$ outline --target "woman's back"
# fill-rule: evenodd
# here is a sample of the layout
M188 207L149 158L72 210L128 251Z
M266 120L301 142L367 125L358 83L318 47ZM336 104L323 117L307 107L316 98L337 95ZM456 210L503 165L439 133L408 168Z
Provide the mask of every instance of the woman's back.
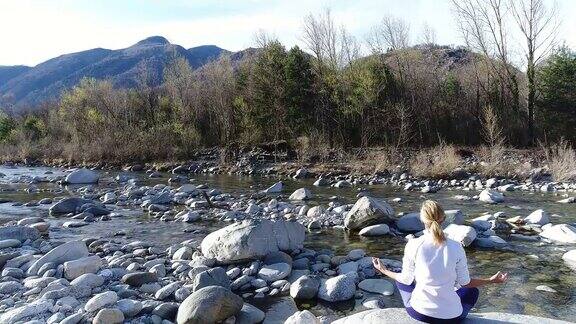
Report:
M409 241L406 246L404 263L412 270L412 275L407 274L405 281L412 279L417 284L412 294L411 306L417 311L426 315L438 318L452 318L460 316L462 308L459 298L455 290L461 286L468 284L470 280L467 265L465 252L461 244L448 238L442 245L437 245L428 233L419 238ZM410 285L411 282L403 282Z

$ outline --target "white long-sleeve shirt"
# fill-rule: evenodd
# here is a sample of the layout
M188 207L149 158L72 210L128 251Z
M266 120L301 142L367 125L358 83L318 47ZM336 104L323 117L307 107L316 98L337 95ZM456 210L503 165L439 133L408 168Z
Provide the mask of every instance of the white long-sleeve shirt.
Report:
M462 286L468 284L470 280L465 251L460 243L453 240L448 239L440 246L434 244L431 234L426 233L418 238L408 241L405 248L402 271L396 280L409 286L415 279L416 285L411 296L410 305L413 309L422 314L439 319L450 319L460 316L463 310L460 299L455 291Z

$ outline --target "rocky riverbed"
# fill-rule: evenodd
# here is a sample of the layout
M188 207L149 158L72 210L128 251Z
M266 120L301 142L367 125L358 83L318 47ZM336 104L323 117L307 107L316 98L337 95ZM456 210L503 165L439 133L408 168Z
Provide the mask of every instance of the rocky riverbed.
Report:
M435 199L445 206L448 217L444 225L447 235L466 246L471 270L474 275L485 276L502 269L511 273L511 281L501 286L484 288L475 312L500 312L493 319L526 323L535 316L570 321L576 317L576 203L576 184L529 180L486 179L479 176L439 181L415 179L405 173L366 176L332 175L312 175L303 168L288 176L249 176L208 174L216 170L176 166L169 172L156 169L128 168L123 171L102 171L6 165L0 168L0 244L0 323L34 322L39 323L213 323L327 323L338 320L343 323L355 322L359 317L344 317L366 310L392 311L402 303L391 282L377 275L371 264L371 257L376 256L398 271L405 241L420 234L423 227L418 218L418 207L424 199ZM527 314L515 317L504 313Z

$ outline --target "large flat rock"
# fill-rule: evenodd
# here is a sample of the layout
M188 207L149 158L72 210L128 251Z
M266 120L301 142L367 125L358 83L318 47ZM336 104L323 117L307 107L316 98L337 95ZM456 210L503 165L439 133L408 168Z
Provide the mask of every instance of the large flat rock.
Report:
M265 220L247 220L229 225L223 228L211 233L204 238L201 244L201 248L203 255L209 258L214 258L220 262L227 263L262 258L272 252L285 251L290 251L301 248L305 239L305 227L299 223L280 220L278 221Z
M386 309L377 309L365 311L348 316L332 322L332 324L355 324L360 323L364 324L413 323L422 323L411 318L403 308L388 308ZM489 313L476 313L470 314L464 323L511 323L534 324L543 324L541 323L553 324L570 323L570 322L544 318L535 316L516 314L491 312Z

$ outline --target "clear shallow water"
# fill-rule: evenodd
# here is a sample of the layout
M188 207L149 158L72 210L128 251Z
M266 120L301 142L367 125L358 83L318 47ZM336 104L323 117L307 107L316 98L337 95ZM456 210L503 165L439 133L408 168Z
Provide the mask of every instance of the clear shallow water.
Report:
M509 281L502 285L484 287L475 311L480 312L496 311L527 314L574 321L576 317L576 271L569 268L561 259L563 252L576 247L547 244L538 242L524 242L502 237L511 243L506 250L500 251L467 248L470 271L473 276L487 277L499 270L510 272ZM116 209L124 216L107 222L96 222L84 227L73 229L63 229L60 225L68 218L49 218L47 214L48 206L28 207L15 207L10 203L2 203L0 207L0 223L29 216L43 216L52 223L50 234L52 238L64 240L81 237L107 237L119 240L140 240L164 247L190 238L199 243L206 234L226 224L205 221L192 224L155 221L138 209ZM535 209L542 208L551 214L552 223L576 223L576 205L555 203L562 197L551 193L508 192L506 202L498 205L488 205L475 201L459 201L451 198L456 194L475 195L476 191L457 191L445 190L432 194L409 192L387 186L378 185L364 187L372 196L389 201L397 196L403 198L401 203L391 203L396 213L417 211L424 198L438 200L447 209L461 209L469 220L486 212L504 211L509 216L525 216ZM401 260L404 246L404 239L388 236L377 238L365 238L336 229L329 229L307 235L306 246L315 249L330 248L337 254L347 254L351 249L362 248L370 255ZM53 183L39 183L34 185L40 192L28 193L23 190L30 186L25 183L12 183L11 179L27 176L37 176L51 179L65 174L63 170L51 168L10 168L0 167L0 172L7 176L0 179L0 198L24 203L48 197L69 196L77 188L66 188ZM274 177L217 175L194 175L192 183L205 184L236 196L254 193L267 187L278 180ZM312 186L313 180L300 180L282 179L286 186L283 195L288 196L296 188L305 187L310 188L316 197L309 204L326 204L333 195L342 203L353 203L360 188L318 188ZM317 314L344 314L363 309L360 300L328 305L305 302L298 304L302 308L309 308ZM99 188L117 188L116 184L110 180L121 172L104 172ZM144 173L133 173L146 184L167 183L169 173L158 179L148 179ZM390 307L401 306L399 295L384 297L385 305ZM546 285L556 289L557 293L542 292L535 289L539 285ZM120 231L124 235L116 235Z

